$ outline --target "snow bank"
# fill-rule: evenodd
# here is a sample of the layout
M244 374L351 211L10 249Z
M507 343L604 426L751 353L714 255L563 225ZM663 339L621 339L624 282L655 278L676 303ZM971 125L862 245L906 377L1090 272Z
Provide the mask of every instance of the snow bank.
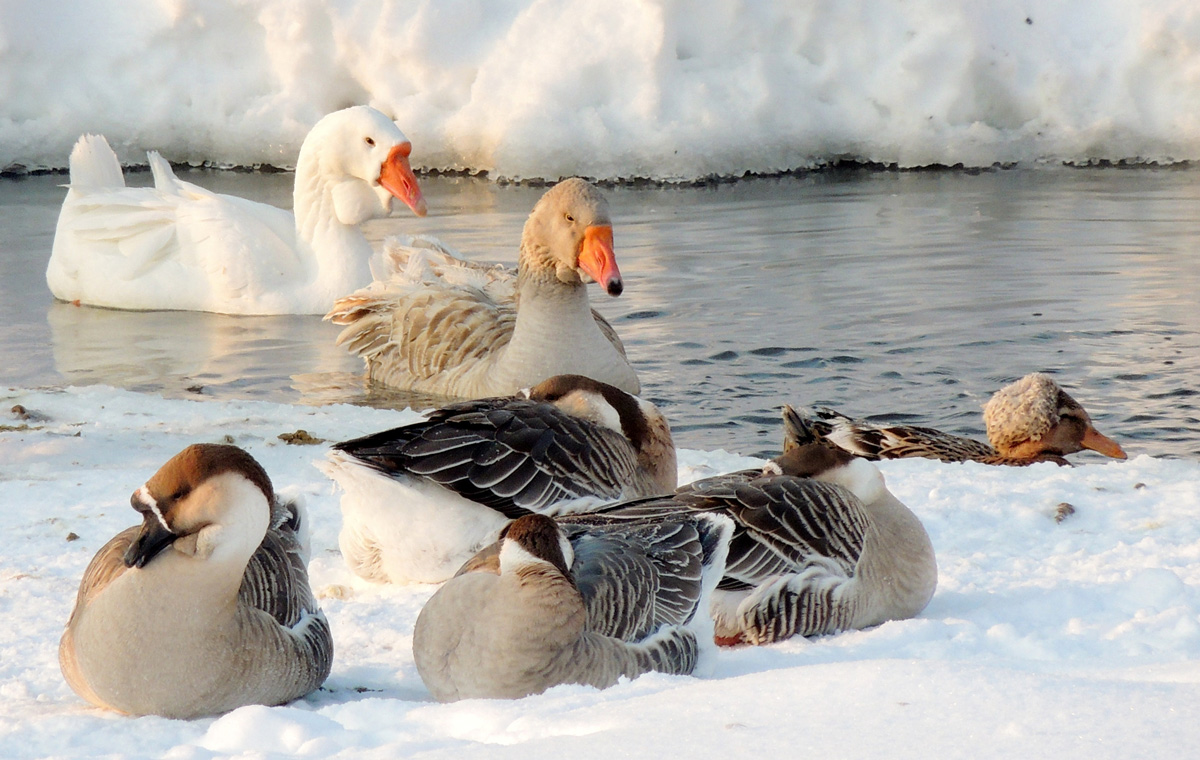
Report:
M392 114L415 143L414 167L490 172L493 177L693 178L793 170L845 159L911 166L1054 161L1173 162L1200 158L1200 4L1151 0L980 0L753 2L719 0L698 6L676 0L441 0L202 2L198 0L98 0L64 8L52 3L8 3L0 6L0 169L64 167L73 141L84 131L105 133L126 162L144 163L143 151L156 148L175 161L291 165L307 128L326 112L367 102Z

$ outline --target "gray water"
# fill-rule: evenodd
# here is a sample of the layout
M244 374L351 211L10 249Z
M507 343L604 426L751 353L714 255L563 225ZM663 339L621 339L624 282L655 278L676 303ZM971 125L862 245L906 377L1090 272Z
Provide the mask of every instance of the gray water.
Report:
M855 416L936 426L962 434L982 436L981 405L996 388L1033 370L1052 373L1131 455L1200 456L1197 402L1200 355L1200 177L1194 169L1042 169L1031 170L892 172L857 169L693 187L638 186L606 188L615 219L616 252L627 288L618 300L592 289L593 302L621 332L647 396L666 411L680 446L766 455L778 452L780 403L828 405ZM134 313L55 304L43 281L66 177L52 175L0 182L0 383L25 387L102 384L172 396L257 399L310 404L344 402L403 407L411 399L363 388L358 361L333 344L338 328L313 317L238 317L180 312ZM365 227L373 241L396 232L434 234L474 258L515 263L521 225L543 188L500 185L463 177L428 177L423 183L431 214L422 220L405 213ZM289 207L292 175L191 170L184 178L217 190ZM149 184L145 173L131 176L130 184Z

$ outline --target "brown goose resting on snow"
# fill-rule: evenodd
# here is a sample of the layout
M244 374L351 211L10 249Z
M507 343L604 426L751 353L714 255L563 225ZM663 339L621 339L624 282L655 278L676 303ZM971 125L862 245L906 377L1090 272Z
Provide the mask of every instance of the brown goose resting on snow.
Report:
M86 570L59 651L61 670L69 685L83 698L98 706L131 714L189 718L220 714L248 704L278 705L301 697L318 688L331 671L333 647L329 626L309 587L300 505L278 502L264 469L246 452L232 445L192 445L171 459L132 496L133 507L143 515L143 524L122 531L97 552Z
M562 524L545 515L530 514L508 523L497 545L480 554L435 593L418 616L413 635L414 658L419 674L436 699L446 701L468 698L519 698L565 682L607 688L623 677L633 678L650 671L686 675L692 672L712 628L706 613L712 588L720 578L731 527L728 520L718 515L692 515L676 521Z

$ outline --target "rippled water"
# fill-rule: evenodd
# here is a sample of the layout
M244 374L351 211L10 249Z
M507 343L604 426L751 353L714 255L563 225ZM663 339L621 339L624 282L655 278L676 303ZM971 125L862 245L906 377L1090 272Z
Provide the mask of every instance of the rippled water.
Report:
M696 187L622 187L606 189L616 221L616 247L627 289L618 300L593 290L593 301L619 329L649 397L665 409L681 446L767 455L778 449L780 403L831 405L852 415L938 426L964 434L982 435L980 406L996 388L1032 370L1052 372L1131 455L1200 456L1200 382L1200 176L1194 170L1042 169L977 173L842 171ZM338 329L313 317L248 318L188 313L127 313L54 304L43 280L65 176L43 176L0 182L0 382L22 386L100 383L173 395L406 406L406 399L362 388L357 361L332 344ZM434 176L423 181L431 212L424 220L405 215L367 225L373 240L398 231L432 233L474 257L515 263L520 227L542 189ZM290 175L196 171L185 178L220 191L290 206Z

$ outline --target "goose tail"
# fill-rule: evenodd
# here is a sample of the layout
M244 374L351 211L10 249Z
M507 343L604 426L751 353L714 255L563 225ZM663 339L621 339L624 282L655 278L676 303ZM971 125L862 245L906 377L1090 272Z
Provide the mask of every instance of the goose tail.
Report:
M77 190L93 190L119 188L125 186L122 170L116 155L102 135L85 134L78 139L71 153L69 160L71 188Z

